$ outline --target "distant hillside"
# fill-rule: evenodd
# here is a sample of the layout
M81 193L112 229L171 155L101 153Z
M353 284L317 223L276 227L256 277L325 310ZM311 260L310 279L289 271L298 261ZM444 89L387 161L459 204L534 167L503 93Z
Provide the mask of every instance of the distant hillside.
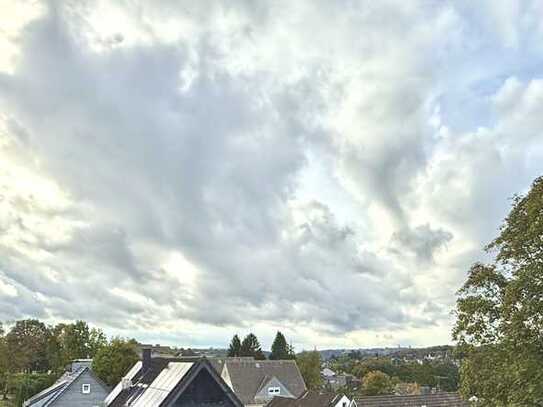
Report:
M438 346L416 348L410 347L398 347L370 348L348 349L332 349L320 350L321 359L325 361L330 359L339 357L343 355L355 354L359 354L364 357L379 356L417 356L422 357L429 354L442 353L447 353L452 352L454 348L448 345L440 345Z

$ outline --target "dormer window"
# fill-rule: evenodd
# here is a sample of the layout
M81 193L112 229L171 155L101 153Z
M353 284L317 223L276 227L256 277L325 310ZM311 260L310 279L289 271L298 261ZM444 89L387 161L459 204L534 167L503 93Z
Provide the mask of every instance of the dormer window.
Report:
M271 395L276 395L280 394L280 387L269 387L268 390L268 394Z
M82 387L82 393L85 394L90 394L91 390L91 388L90 384L83 384Z

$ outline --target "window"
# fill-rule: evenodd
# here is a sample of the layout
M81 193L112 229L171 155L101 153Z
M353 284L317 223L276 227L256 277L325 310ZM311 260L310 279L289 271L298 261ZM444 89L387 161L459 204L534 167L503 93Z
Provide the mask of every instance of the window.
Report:
M273 395L280 394L280 387L269 387L268 389L268 393L269 395Z
M90 385L91 384L83 384L82 387L82 393L85 394L89 394L91 392Z

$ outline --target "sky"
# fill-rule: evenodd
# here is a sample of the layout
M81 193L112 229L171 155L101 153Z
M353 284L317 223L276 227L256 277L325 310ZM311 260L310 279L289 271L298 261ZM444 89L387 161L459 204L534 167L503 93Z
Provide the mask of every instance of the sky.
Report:
M483 249L495 236L515 194L524 193L543 171L543 2L503 0L266 1L228 0L0 1L0 321L37 318L51 324L82 319L112 335L136 338L140 341L194 347L225 347L234 333L254 332L268 349L277 329L282 331L298 350L384 346L423 346L450 343L456 292L465 280L471 263L490 259Z

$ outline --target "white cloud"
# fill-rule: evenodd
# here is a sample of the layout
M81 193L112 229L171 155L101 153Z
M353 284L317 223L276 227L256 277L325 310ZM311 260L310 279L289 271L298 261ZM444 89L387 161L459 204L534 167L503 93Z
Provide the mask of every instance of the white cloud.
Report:
M541 34L538 23L528 19L530 6L485 16L488 7L419 2L169 2L94 2L43 3L42 10L10 30L17 56L0 75L0 230L0 318L41 317L52 321L83 318L114 333L137 336L143 340L222 345L235 330L255 329L268 344L276 328L284 330L297 347L428 344L428 337L448 341L451 308L470 262L482 257L481 247L493 237L508 207L507 197L526 188L538 173L543 147L539 137L543 87L530 70L541 50L534 39ZM526 57L520 70L513 63L520 48Z

